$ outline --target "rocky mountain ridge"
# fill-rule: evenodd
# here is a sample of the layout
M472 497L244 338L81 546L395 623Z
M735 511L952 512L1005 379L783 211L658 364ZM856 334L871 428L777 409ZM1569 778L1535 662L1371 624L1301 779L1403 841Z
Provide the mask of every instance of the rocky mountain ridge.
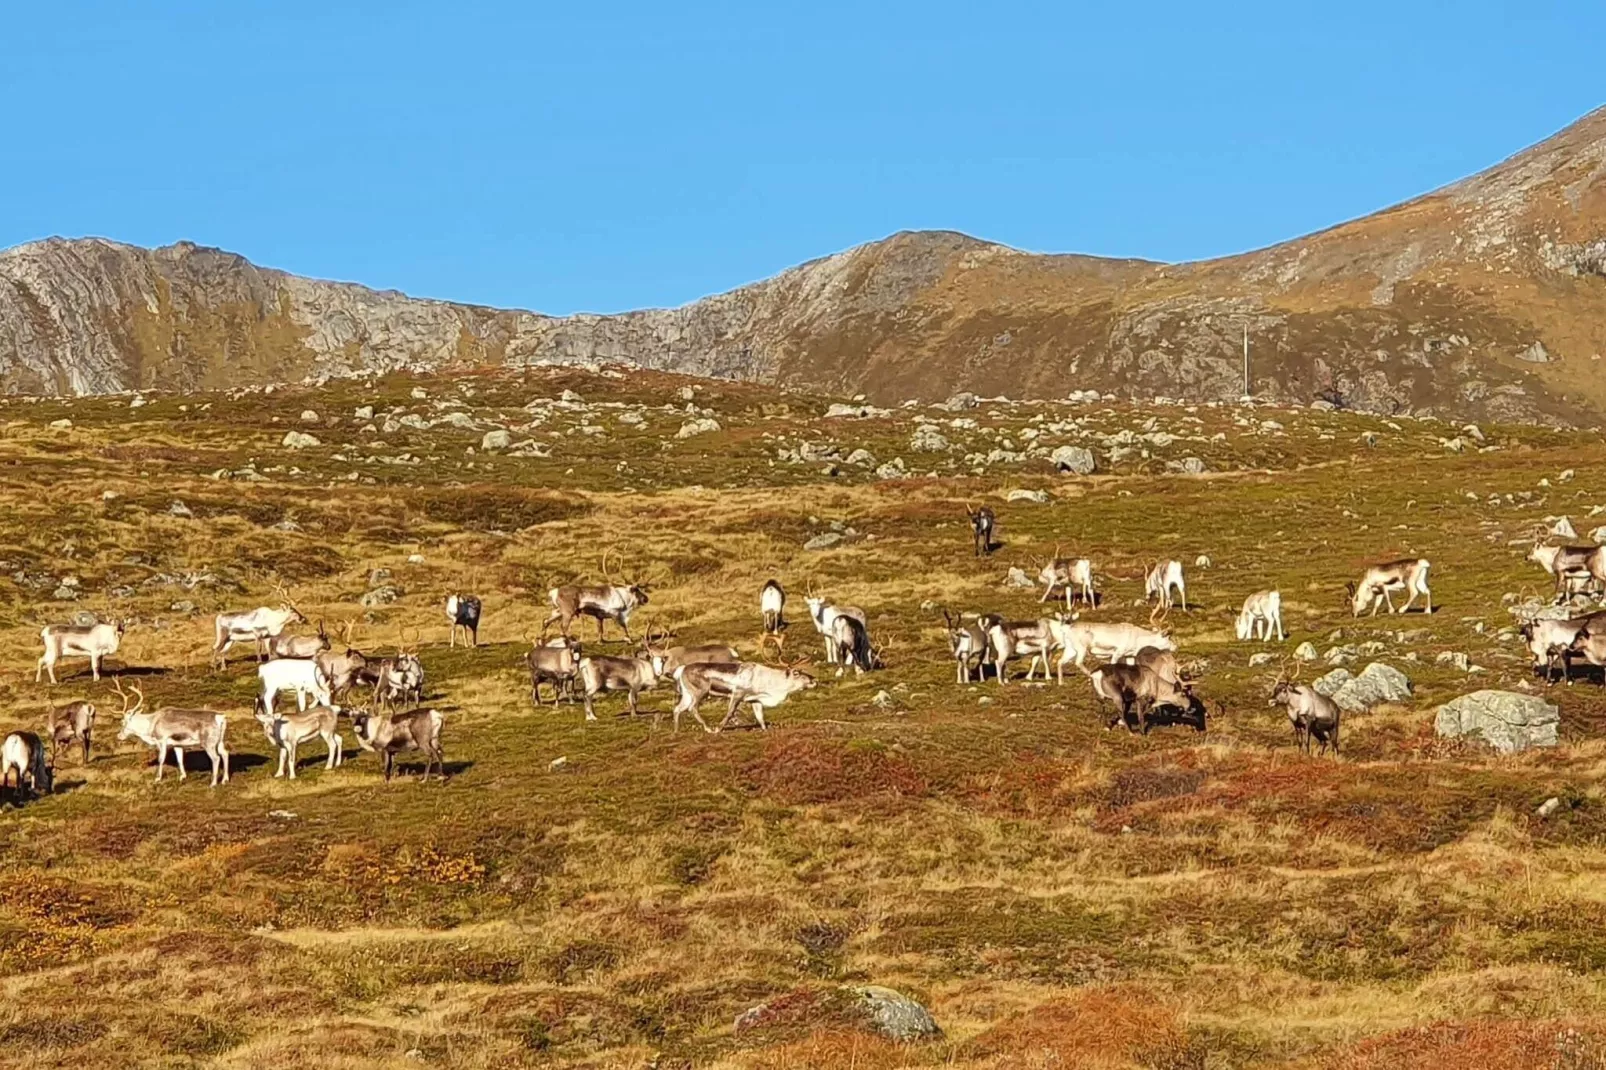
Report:
M672 309L561 317L420 299L261 268L234 254L185 243L149 250L100 239L47 239L0 252L0 389L14 393L93 394L137 388L192 390L409 368L608 361L691 374L866 394L876 401L940 398L959 390L1015 396L1059 396L1078 388L1199 400L1230 400L1243 392L1242 337L1250 341L1252 390L1259 396L1375 412L1579 424L1605 423L1606 280L1606 108L1481 174L1385 211L1258 252L1180 265L1024 252L948 232L904 233L800 265L760 282Z

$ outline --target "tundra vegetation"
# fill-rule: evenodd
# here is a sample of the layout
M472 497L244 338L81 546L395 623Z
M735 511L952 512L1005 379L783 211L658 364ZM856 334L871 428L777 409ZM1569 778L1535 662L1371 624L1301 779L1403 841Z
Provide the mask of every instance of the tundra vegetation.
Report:
M1534 526L1568 514L1583 533L1606 502L1606 447L1595 434L1286 409L1067 402L924 406L826 420L828 398L651 374L537 370L354 380L253 392L0 402L0 732L42 732L47 708L85 699L102 711L88 762L57 760L54 794L0 799L0 1050L9 1064L94 1066L842 1068L1599 1067L1606 1049L1606 694L1588 665L1543 692L1562 707L1561 745L1509 757L1433 735L1436 706L1477 688L1543 689L1504 595L1549 602L1554 583L1529 557ZM597 694L592 724L577 705L535 706L527 660L560 585L602 583L607 548L614 572L653 578L640 632L673 621L677 644L730 643L755 658L759 588L774 577L797 597L787 658L812 654L817 685L719 734L650 727L677 702L673 680L643 692L633 720L620 693ZM943 610L1038 620L1042 564L1059 555L1096 561L1100 599L1078 621L1149 624L1143 575L1159 559L1188 566L1188 600L1161 620L1209 713L1208 730L1159 723L1146 735L1113 730L1087 679L958 683ZM212 668L216 614L278 604L282 587L311 620L353 621L348 641L376 662L414 649L427 671L421 701L443 719L444 782L418 782L429 755L397 749L393 782L342 717L346 761L330 769L321 745L302 747L300 777L274 778L279 752L250 715L258 684L252 643ZM1344 715L1342 758L1300 755L1269 693L1287 655L1307 641L1323 663L1380 659L1410 674L1411 698ZM115 679L141 686L148 708L212 709L230 718L231 781L154 779L150 746L117 740ZM887 668L833 676L802 607L805 590L864 610ZM1434 612L1354 618L1344 585L1380 562L1430 558ZM904 1046L866 1032L839 996L850 985L888 985L925 1003L943 1036ZM83 615L127 624L97 683L82 658L57 664L58 685L33 680L42 629ZM1247 595L1278 589L1286 644L1234 637ZM477 645L449 644L445 595L470 590L484 602ZM994 508L1002 545L978 559L962 506ZM1061 444L1094 450L1094 475L1061 475L1047 458ZM633 656L618 628L599 644L586 621L584 655ZM946 451L908 450L918 420L941 430ZM676 437L695 418L719 429ZM284 446L293 428L319 444Z

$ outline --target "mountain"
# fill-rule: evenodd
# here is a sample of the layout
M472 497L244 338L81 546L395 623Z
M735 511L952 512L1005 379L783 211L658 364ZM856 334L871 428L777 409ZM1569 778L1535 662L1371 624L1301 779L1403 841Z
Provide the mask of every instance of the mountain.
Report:
M937 399L959 390L1030 398L1086 389L1197 400L1234 399L1242 392L1242 338L1247 329L1255 394L1295 402L1322 400L1367 411L1558 423L1606 423L1606 151L1606 107L1481 174L1384 211L1257 252L1186 265L1030 253L947 232L903 233L789 269L767 280L673 309L562 318L418 299L261 268L236 255L187 243L149 250L98 239L48 239L0 252L0 390L33 393L99 393L133 388L194 389L401 368L553 361L617 361L699 375L754 379L867 395L876 400Z

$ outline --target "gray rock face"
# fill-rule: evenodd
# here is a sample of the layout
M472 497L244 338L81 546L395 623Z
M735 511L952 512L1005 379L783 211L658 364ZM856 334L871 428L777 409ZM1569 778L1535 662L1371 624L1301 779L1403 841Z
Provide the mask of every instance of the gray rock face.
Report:
M1297 659L1303 661L1313 661L1317 659L1319 655L1314 645L1308 641L1304 641L1295 650L1293 656Z
M1041 504L1046 503L1049 499L1048 494L1044 491L1036 489L1015 489L1008 492L1006 500L1010 502L1026 501Z
M511 433L505 429L494 429L484 434L481 441L481 450L499 450L509 448L512 444Z
M1560 715L1559 708L1538 697L1507 691L1483 690L1460 697L1440 707L1436 715L1435 728L1440 737L1479 736L1500 753L1509 754L1535 747L1557 746Z
M806 541L803 546L803 550L814 551L829 549L840 544L844 541L844 535L838 532L830 531L815 536Z
M1409 679L1399 670L1380 662L1372 662L1362 672L1333 691L1328 693L1343 710L1351 712L1362 711L1383 703L1404 701L1410 697L1412 689Z
M675 435L676 439L683 439L702 434L720 431L722 426L713 418L704 417L685 422Z
M1070 445L1064 445L1055 449L1049 459L1059 471L1080 475L1092 474L1097 467L1093 452L1085 447Z
M289 431L285 435L281 443L283 447L290 449L299 449L316 447L322 444L320 440L311 434L297 431Z
M1318 692L1326 696L1331 697L1341 688L1354 680L1355 676L1347 670L1342 668L1336 668L1311 682L1310 686Z
M930 424L921 424L913 432L910 439L910 449L919 452L939 452L948 450L950 446L950 441Z

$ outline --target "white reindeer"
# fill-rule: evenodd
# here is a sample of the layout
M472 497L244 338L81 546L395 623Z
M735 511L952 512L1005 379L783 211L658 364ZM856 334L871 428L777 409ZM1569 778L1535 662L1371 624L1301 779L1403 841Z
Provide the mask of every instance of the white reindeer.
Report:
M1264 590L1251 595L1245 601L1236 622L1236 636L1241 641L1253 638L1259 641L1269 641L1274 631L1278 642L1285 639L1281 617L1281 607L1280 592L1276 590Z

